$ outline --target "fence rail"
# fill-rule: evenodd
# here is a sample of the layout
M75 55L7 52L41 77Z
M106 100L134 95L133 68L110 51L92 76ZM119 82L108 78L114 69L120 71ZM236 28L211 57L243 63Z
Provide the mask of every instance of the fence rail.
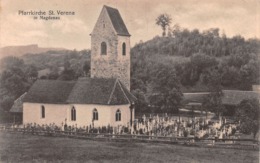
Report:
M65 137L83 139L99 140L118 141L124 141L147 142L153 142L164 143L179 144L200 146L202 145L214 147L234 148L241 149L248 149L259 150L259 141L252 139L222 139L208 138L200 139L192 137L180 137L158 136L142 135L122 134L118 134L98 133L94 133L80 132L72 131L50 130L40 130L28 128L12 128L1 126L0 127L0 131L4 132L13 133L29 134L33 135L46 136L61 137Z

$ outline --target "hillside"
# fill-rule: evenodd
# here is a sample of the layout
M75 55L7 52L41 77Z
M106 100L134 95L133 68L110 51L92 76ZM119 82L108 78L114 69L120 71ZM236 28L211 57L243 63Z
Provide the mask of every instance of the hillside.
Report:
M182 99L182 93L189 92L205 92L212 91L213 87L228 90L252 90L252 85L259 85L260 73L259 49L260 45L260 40L256 39L246 39L241 36L236 36L228 39L225 35L220 36L217 29L210 29L206 31L200 32L196 29L191 31L184 29L185 30L175 31L169 37L161 37L157 36L150 40L145 42L140 42L131 48L131 92L138 98L137 107L141 112L148 108L147 106L153 102L158 106L169 107L177 107ZM84 76L90 76L90 50L84 50L80 51L72 50L46 51L48 52L33 53L35 49L42 49L35 45L30 47L31 49L30 54L17 54L20 58L14 57L10 57L2 58L0 64L1 76L0 81L1 86L0 91L5 98L0 99L0 107L9 110L14 100L27 91L34 81L30 80L38 78L56 80L77 80L77 78ZM156 93L158 98L154 99Z
M23 55L28 53L35 54L43 53L49 51L54 51L67 50L64 48L56 48L40 47L36 44L31 44L33 45L16 46L8 46L0 48L0 59L7 56L14 56L19 57Z
M216 71L221 77L221 85L226 89L232 89L251 90L253 84L259 84L259 72L260 40L254 39L245 39L241 36L236 36L228 39L225 35L220 36L217 29L210 29L207 31L200 32L196 29L192 31L185 29L182 31L175 31L172 36L166 37L155 37L151 40L137 44L131 49L132 63L132 89L138 89L146 91L150 82L152 81L152 77L160 70L154 70L158 65L175 69L177 75L181 83L182 92L187 92L208 91L207 85L211 72Z

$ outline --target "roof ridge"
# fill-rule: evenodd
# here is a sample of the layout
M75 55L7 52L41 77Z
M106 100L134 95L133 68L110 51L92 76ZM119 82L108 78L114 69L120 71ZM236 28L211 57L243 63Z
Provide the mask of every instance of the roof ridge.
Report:
M182 93L185 94L207 94L211 92L185 92L187 93Z
M25 92L17 98L14 102L14 103L21 99L22 98L28 93L26 92Z
M78 80L74 83L74 84L70 91L71 92L67 95L66 99L66 103L70 103L69 100L72 95L72 93L79 81L80 82L82 81Z
M108 104L110 104L113 94L115 90L117 81L119 79L116 79L112 90L108 101Z
M258 91L250 91L238 90L221 90L224 91L230 91L243 92L247 92L258 93Z
M121 90L128 101L130 105L131 104L131 100L129 99L125 93L125 92L122 87L121 84L120 80L119 82L118 82L121 89Z
M114 8L104 5L104 7L107 13L110 20L115 31L117 35L126 36L132 36L129 33L129 32L121 15L118 9L116 8Z
M117 10L119 9L112 7L105 5L103 7L112 9Z
M127 89L123 83L119 80L120 83L122 88L123 88L124 92L127 92L129 94L130 98L134 98L136 100L138 99L132 94L130 90ZM128 98L128 95L127 96ZM131 101L131 100L130 99L130 101Z

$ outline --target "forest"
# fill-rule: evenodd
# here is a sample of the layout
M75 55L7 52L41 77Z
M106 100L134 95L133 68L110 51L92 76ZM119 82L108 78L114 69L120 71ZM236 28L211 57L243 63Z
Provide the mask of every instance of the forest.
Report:
M182 93L187 92L192 92L211 91L217 89L251 90L253 84L259 84L259 70L260 40L254 38L246 39L240 35L229 38L224 33L220 34L219 29L214 28L203 31L199 31L198 29L190 30L175 25L172 29L169 29L167 35L160 36L156 36L152 39L145 42L141 41L131 48L131 91L138 99L136 106L138 112L149 112L153 111L150 106L160 106L160 111L170 111L178 109L182 104ZM39 79L62 80L77 80L77 78L85 76L89 77L91 50L85 50L79 51L75 50L63 50L59 51L50 51L39 54L26 54L19 58L11 56L3 58L0 62L0 108L1 114L9 111L15 99L28 90L35 80ZM39 76L38 73L46 69L50 70L45 75Z

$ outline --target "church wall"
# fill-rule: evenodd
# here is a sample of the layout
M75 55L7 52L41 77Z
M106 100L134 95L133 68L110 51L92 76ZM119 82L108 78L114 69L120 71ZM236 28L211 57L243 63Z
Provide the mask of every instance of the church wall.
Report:
M123 125L127 126L130 120L130 112L129 105L99 105L85 104L87 105L81 104L49 104L29 103L23 103L23 123L26 124L28 123L45 124L55 123L56 125L60 126L65 123L65 119L68 126L77 125L78 127L82 126L92 125L93 111L95 107L98 112L98 120L93 122L95 127L102 126L106 126L109 124L112 126ZM71 110L74 105L76 112L76 121L71 121ZM115 117L117 109L120 109L121 113L121 121L116 122ZM41 108L42 104L45 108L45 118L41 118Z
M77 118L75 122L69 122L69 124L72 123L76 123L80 126L86 126L93 125L92 121L93 117L93 110L96 109L97 109L98 115L98 120L96 120L94 121L94 125L95 127L100 126L104 126L108 125L109 121L110 113L109 106L103 105L97 105L85 104L87 105L81 104L75 104L74 106L76 110L77 114Z
M127 125L130 119L130 114L129 105L120 105L116 106L106 105L89 105L75 104L74 106L76 110L77 114L77 118L76 122L68 122L68 124L73 124L77 123L77 125L81 126L92 125L93 112L94 108L96 108L98 112L98 120L96 120L94 121L94 125L95 127L100 126L107 126L108 124L112 126L123 125ZM120 109L121 113L121 121L116 123L115 116L117 109Z
M111 112L110 121L112 126L116 126L121 125L127 126L130 121L130 115L131 117L129 105L120 105L118 106L111 106ZM116 115L116 111L119 109L121 112L121 121L116 121L115 117Z
M63 121L63 123L65 122L65 118L67 118L67 110L69 107L68 105L60 104L48 104L30 103L24 103L23 106L23 122L24 124L29 123L43 124L47 124L54 123L59 126ZM41 108L42 104L45 108L45 118L41 118Z

